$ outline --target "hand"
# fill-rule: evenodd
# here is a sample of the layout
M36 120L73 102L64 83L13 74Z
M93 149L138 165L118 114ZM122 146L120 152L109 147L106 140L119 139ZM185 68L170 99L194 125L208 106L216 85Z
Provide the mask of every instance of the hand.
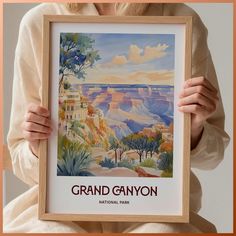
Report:
M197 145L201 138L204 123L216 110L219 99L217 95L218 91L216 89L208 80L203 77L197 77L188 80L185 82L184 87L182 91L179 96L180 99L178 104L179 108L179 111L187 113L191 113L191 149L194 149Z
M39 143L40 140L47 139L50 135L52 130L51 125L50 115L49 111L45 108L35 104L30 104L25 115L25 118L22 124L23 134L23 136L29 143L30 148L34 155L38 157L38 153Z

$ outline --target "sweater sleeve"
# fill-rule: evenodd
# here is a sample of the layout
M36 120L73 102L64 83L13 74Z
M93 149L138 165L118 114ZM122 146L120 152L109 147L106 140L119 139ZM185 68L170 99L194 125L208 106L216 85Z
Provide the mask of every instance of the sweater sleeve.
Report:
M70 14L65 7L64 4L52 3L42 3L27 12L22 19L19 30L19 34L15 53L13 86L12 95L12 103L11 110L10 125L7 139L9 151L11 155L13 170L14 174L25 183L31 186L38 183L39 171L39 159L35 156L34 156L29 147L29 143L23 138L21 125L24 119L28 105L32 103L40 105L42 100L41 94L42 88L41 78L42 66L42 33L43 15L51 15L60 14L58 15Z
M202 136L196 148L191 151L191 167L206 170L215 168L222 160L224 156L224 151L228 144L230 139L226 132L224 130L225 116L221 97L219 87L215 70L210 53L209 53L207 58L193 68L193 77L201 75L208 79L218 91L218 96L219 94L220 100L217 109L209 119L205 122Z
M193 21L192 38L192 77L204 76L218 91L218 94L220 98L220 101L216 111L204 124L204 130L200 141L195 149L191 151L191 167L195 168L204 169L212 169L216 167L222 160L224 156L224 151L227 146L229 142L229 137L224 130L225 115L221 98L220 91L214 66L212 59L211 54L208 47L208 31L198 14L192 9L184 4L180 3L178 4L164 4L163 13L164 15L173 16L171 15L180 16L192 16Z
M28 21L30 17L28 13L23 19L20 26L18 41L15 53L13 86L12 95L12 105L11 110L10 125L7 139L12 161L13 171L16 176L28 185L32 186L38 183L39 163L38 159L31 151L29 147L29 143L23 138L21 126L25 116L27 108L30 103L40 104L41 99L40 94L41 85L39 73L40 63L36 58L40 58L40 54L38 55L37 48L40 46L33 40L39 37L36 27L32 26L29 26Z

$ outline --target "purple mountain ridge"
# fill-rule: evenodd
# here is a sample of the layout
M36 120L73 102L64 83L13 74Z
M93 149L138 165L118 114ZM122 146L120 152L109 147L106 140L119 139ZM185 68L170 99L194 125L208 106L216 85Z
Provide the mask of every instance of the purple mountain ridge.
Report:
M173 120L173 113L174 95L173 86L143 85L133 85L99 84L94 85L92 84L83 84L81 85L83 96L87 97L90 103L96 108L98 108L103 111L105 119L110 128L111 128L115 131L117 138L121 139L129 134L141 131L144 127L150 127L156 123L163 122L168 126Z

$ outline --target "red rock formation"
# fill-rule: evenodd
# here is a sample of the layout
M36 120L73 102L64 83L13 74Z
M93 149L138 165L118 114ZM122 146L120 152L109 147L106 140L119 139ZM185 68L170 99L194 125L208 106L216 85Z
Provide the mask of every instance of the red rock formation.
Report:
M161 176L151 174L147 172L141 167L136 167L135 170L138 174L139 177L159 177Z

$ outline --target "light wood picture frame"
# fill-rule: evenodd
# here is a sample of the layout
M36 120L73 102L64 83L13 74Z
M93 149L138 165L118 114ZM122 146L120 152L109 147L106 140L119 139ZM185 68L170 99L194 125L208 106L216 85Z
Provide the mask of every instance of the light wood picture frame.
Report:
M185 80L191 77L192 17L186 16L170 17L160 16L134 16L130 17L110 16L70 16L48 15L44 16L43 31L42 105L50 110L53 123L53 133L49 140L40 142L39 201L38 215L40 220L86 221L172 222L189 222L190 137L190 115L179 112L177 108L178 95ZM75 49L70 51L74 44Z

